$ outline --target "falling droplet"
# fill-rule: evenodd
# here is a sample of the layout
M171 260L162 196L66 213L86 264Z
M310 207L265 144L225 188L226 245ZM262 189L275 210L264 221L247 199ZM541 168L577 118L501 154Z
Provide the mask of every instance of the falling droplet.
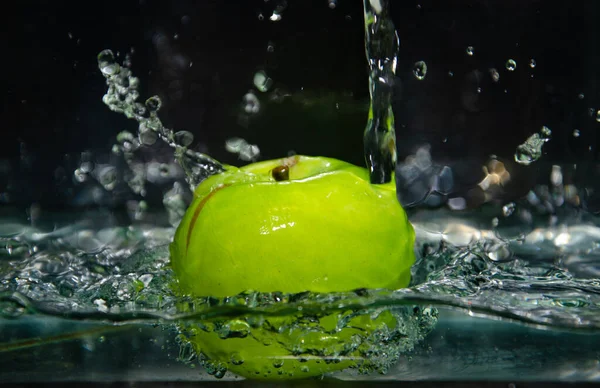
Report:
M255 86L259 91L263 92L267 92L273 84L273 80L267 76L265 72L261 70L254 74L253 82Z
M426 77L427 71L427 66L425 62L423 61L419 61L414 64L413 69L413 73L418 80L422 80Z
M540 158L542 154L542 146L548 141L551 135L551 131L547 126L543 126L539 133L536 133L531 136L522 144L517 147L514 157L516 162L523 165L528 165L534 162Z
M498 82L500 78L500 75L496 68L491 68L489 71L493 81L496 82Z
M474 47L472 46L468 46L466 49L466 51L467 55L472 56L474 55Z
M535 68L537 64L535 59L531 59L529 65L531 68Z
M516 69L517 65L516 61L512 59L509 59L506 63L506 69L510 71L514 71Z

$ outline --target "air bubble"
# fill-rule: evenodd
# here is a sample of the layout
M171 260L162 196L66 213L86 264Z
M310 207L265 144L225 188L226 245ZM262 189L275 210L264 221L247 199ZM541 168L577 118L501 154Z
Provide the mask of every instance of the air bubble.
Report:
M468 46L466 49L466 51L467 55L472 56L474 55L474 47L472 46Z
M509 59L506 63L506 69L510 71L514 71L516 69L517 65L516 61L512 59Z
M600 122L600 110L597 110L596 113L595 118L597 122Z
M427 71L427 66L425 62L423 61L419 61L414 64L413 69L413 73L418 80L422 80L426 77Z
M577 129L576 128L573 132L573 136L577 138L578 136L579 138L581 134L579 130Z
M329 0L328 3L328 7L331 9L335 9L337 4L336 0Z

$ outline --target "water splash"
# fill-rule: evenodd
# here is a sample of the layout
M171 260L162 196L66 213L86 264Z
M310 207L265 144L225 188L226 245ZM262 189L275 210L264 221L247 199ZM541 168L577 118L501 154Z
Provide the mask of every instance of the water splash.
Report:
M105 50L98 54L98 67L105 78L108 89L102 101L112 110L138 122L138 132L137 136L125 131L118 136L115 152L121 152L133 171L137 170L133 166L134 154L141 146L154 144L159 139L175 150L175 160L184 169L187 181L192 189L208 176L225 171L224 167L217 161L204 154L194 151L189 148L193 141L193 135L185 130L176 132L164 126L158 116L162 103L158 96L153 96L147 99L145 104L138 102L139 96L139 79L133 76L129 68L118 64L112 50ZM138 174L131 180L135 192L143 193L143 177Z
M369 66L369 88L371 100L367 126L364 135L364 150L367 166L369 170L371 183L378 184L390 182L396 166L396 142L393 113L391 104L399 44L399 40L389 13L389 8L387 0L364 0L365 44L366 54Z

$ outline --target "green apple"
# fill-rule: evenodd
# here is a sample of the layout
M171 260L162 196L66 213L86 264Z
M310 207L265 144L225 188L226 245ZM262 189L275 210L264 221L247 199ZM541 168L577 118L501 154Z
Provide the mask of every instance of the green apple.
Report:
M225 173L209 177L196 188L193 201L178 228L171 246L171 263L181 292L191 295L220 297L233 296L246 291L296 293L306 291L321 293L350 291L361 288L377 288L396 289L406 287L410 280L410 269L414 261L414 231L396 197L395 182L378 185L370 184L368 170L338 160L319 157L294 156L289 158L255 163L242 168L228 167ZM359 353L339 352L351 341L357 341L377 330L391 330L397 324L391 315L385 312L352 317L352 324L341 327L336 323L344 314L320 315L312 330L296 330L291 318L273 318L252 327L244 318L188 330L190 340L196 350L210 359L213 365L219 365L245 377L272 378L309 377L355 365ZM228 325L237 328L232 332L245 334L230 336L223 334L223 327ZM347 356L328 363L327 356L343 354Z

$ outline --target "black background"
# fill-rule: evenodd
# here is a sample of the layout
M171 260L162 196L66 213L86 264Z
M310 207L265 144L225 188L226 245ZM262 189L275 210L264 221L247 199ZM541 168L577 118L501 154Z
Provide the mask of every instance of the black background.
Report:
M83 150L108 153L117 133L124 129L135 130L135 123L109 110L101 100L106 88L95 58L106 47L123 55L134 48L132 71L141 79L142 98L157 94L163 98L162 120L177 130L185 129L194 133L199 148L227 163L242 163L224 150L224 140L236 135L260 146L263 159L285 156L291 150L303 154L332 156L363 165L362 142L368 99L366 61L364 57L362 1L339 0L332 10L326 0L288 0L280 22L267 19L281 0L206 0L93 2L89 1L16 1L2 13L0 93L1 97L0 192L14 191L10 201L60 203L64 198L56 195L55 169L70 155L79 155ZM400 161L420 146L429 144L433 158L443 164L469 159L474 180L490 153L510 161L516 147L544 124L553 130L553 138L544 148L544 160L554 163L596 162L598 155L596 134L600 127L588 109L600 109L597 82L600 59L598 55L598 6L595 1L474 0L391 1L393 17L401 42L394 109ZM263 102L260 113L243 124L240 120L242 96L252 88L252 75L261 68L274 79L274 86L294 96L283 103L268 103L267 95L256 92ZM421 59L428 64L427 77L421 82L412 75L413 64ZM518 63L514 73L504 69L509 57ZM488 69L497 68L501 79L494 84ZM465 47L474 46L475 54L468 57ZM534 70L527 65L532 57L538 63ZM275 51L266 51L270 41ZM573 137L576 128L582 135Z

